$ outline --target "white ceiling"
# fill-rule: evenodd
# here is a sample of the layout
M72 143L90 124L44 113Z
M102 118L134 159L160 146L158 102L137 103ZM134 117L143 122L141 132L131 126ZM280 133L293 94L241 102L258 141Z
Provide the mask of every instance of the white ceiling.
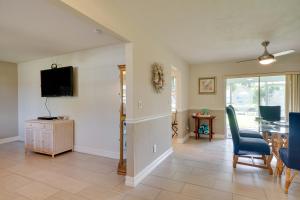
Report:
M122 40L111 34L98 24L63 4L57 0L0 0L0 61L19 62L58 55L75 51L101 46L119 43ZM100 34L95 31L96 28L100 28L103 32Z
M272 53L294 48L299 54L300 50L300 0L294 0L185 0L114 0L114 5L119 7L124 16L136 27L147 32L159 41L164 43L190 64L214 62L220 62L237 61L256 57L261 54L263 50L260 44L263 40L271 40L269 49ZM90 48L122 42L123 40L105 30L101 26L70 8L57 0L0 0L0 61L19 62L57 55ZM101 34L95 33L96 27L105 31Z
M141 29L145 30L161 42L165 43L176 53L188 62L193 64L198 63L236 61L243 59L255 58L263 52L262 46L259 44L264 40L271 40L269 48L270 52L276 52L289 49L293 49L300 52L300 0L162 0L114 0L115 5L120 7L120 9L132 23Z

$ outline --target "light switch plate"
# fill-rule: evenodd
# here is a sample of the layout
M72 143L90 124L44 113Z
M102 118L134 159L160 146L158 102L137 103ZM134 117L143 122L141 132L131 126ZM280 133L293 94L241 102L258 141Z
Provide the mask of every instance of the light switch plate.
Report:
M155 143L153 146L153 153L156 153L157 151L157 145Z
M142 100L138 101L138 108L141 109L142 109L143 105L142 101L140 101Z

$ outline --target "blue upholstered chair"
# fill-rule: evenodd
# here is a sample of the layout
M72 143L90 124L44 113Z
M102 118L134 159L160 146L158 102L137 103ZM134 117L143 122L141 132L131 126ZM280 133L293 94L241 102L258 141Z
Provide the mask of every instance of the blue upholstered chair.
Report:
M259 106L259 109L261 118L267 121L280 121L281 119L281 107L279 106Z
M259 138L263 139L263 137L259 132L251 130L239 129L238 122L237 123L236 113L234 107L231 105L228 106L228 107L233 110L234 116L236 123L237 127L240 137L246 137L255 138Z
M270 150L270 148L266 141L264 139L258 138L240 137L238 126L236 122L236 120L234 116L234 110L230 107L226 107L226 111L228 116L229 123L232 136L234 151L233 162L233 166L235 169L237 164L238 164L268 169L270 174L274 174L270 164L272 159L273 155ZM265 161L263 164L259 165L258 164L241 162L238 161L239 157L245 157L255 159L260 159Z
M280 158L286 168L286 175L285 192L288 193L288 189L292 181L297 174L297 171L291 178L291 169L298 170L300 170L300 113L289 113L289 129L288 144L288 148L281 148L279 151Z

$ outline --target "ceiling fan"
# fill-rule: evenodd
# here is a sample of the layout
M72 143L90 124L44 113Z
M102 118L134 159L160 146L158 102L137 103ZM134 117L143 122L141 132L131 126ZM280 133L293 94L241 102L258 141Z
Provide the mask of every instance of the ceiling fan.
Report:
M271 43L268 41L264 41L260 44L264 47L264 53L262 55L255 59L253 59L238 61L237 63L247 62L249 61L258 60L260 64L265 65L267 65L276 62L276 57L277 57L293 53L296 51L294 50L288 50L280 52L274 54L270 54L267 49L267 46Z

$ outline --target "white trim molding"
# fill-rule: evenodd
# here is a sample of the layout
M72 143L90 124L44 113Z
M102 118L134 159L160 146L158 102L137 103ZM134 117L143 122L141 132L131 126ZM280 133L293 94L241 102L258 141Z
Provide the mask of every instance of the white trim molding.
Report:
M224 108L206 108L198 107L200 108L193 107L195 108L189 108L190 112L192 110L199 110L206 109L214 111L225 111L225 105Z
M217 139L226 139L226 135L224 134L219 134L217 133L213 135L213 140L214 138ZM196 136L195 135L195 133L194 132L190 132L189 136L192 137ZM208 135L207 136L208 138Z
M18 141L20 141L20 137L18 136L14 136L16 137L12 137L0 139L0 144L8 143Z
M176 139L177 143L182 144L183 144L189 139L190 135L191 134L187 134L182 138L178 138Z
M126 119L126 123L129 124L134 124L148 121L157 119L167 117L171 117L171 112L166 114L153 115L147 116L136 118L130 119Z
M177 109L177 112L185 112L191 110L187 108L185 109Z
M173 153L173 149L172 147L170 148L156 159L135 176L134 177L128 176L126 176L125 183L126 185L131 187L135 187L148 175L164 160L170 155Z
M85 146L75 145L74 147L74 151L81 153L84 153L93 155L106 157L114 159L119 159L119 153L111 151L109 151L97 148L93 148Z

